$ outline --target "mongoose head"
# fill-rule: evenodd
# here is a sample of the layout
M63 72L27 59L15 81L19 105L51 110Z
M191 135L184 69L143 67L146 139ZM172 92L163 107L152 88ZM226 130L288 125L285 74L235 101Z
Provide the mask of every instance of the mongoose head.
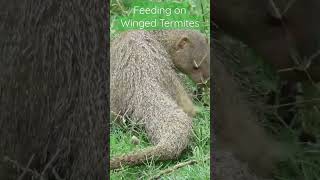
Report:
M174 50L172 54L173 62L176 68L182 72L186 74L195 82L199 84L205 84L209 80L210 76L210 67L209 63L210 59L210 48L208 40L205 36L198 32L192 31L188 31L180 34L175 44Z

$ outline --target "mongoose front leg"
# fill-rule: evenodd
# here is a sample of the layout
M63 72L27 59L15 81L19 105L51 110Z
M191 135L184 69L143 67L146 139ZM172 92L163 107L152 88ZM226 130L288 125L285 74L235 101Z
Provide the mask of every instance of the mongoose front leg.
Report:
M184 89L183 87L178 87L177 90L177 102L178 106L180 106L187 115L188 113L188 116L193 117L195 116L197 112L195 107L191 99L187 93Z

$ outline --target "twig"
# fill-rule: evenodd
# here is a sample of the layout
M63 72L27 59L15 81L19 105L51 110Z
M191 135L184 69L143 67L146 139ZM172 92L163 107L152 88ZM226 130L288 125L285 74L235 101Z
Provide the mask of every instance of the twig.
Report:
M200 3L203 16L202 15L203 19L203 23L205 23L204 10L203 3L202 5L202 0L201 1Z
M289 132L294 132L288 124L284 121L282 117L281 118L277 112L274 112L274 114L279 121L289 130L291 131Z
M41 175L40 179L42 180L43 178L43 176L48 168L50 167L58 155L60 151L60 150L59 148L50 160L45 166L45 167L41 173Z
M63 177L62 179L58 173L57 173L55 168L52 168L52 172L56 179L59 180L64 180Z
M275 17L281 20L282 22L282 18L283 18L281 13L280 12L279 8L276 6L273 0L269 0L269 2L274 13Z
M25 169L30 167L28 166L30 166L32 161L34 157L34 153L29 160L26 167L23 171L23 173L19 176L18 180L22 180L26 173L27 173L27 169Z
M4 156L4 161L6 161L12 163L18 170L22 170L26 172L28 172L32 174L37 178L40 176L40 172L39 174L36 170L33 170L27 167L28 168L21 166L23 165L20 165L17 161L10 159L7 155L5 158Z
M310 61L312 61L319 56L320 56L320 49L319 49L307 59Z
M159 179L162 175L171 173L180 168L188 165L192 165L198 162L195 160L189 160L191 161L184 162L177 164L176 165L172 167L159 172L158 174L148 179L150 180L154 180Z
M292 0L288 2L286 6L281 15L283 16L283 15L287 13L287 12L292 6L296 1L297 0Z
M124 12L125 12L125 11L122 5L119 1L120 0L116 0L117 3L120 8L121 11Z
M309 103L313 103L320 102L320 98L313 98L315 99L300 101L298 102L288 103L277 105L267 107L267 109L273 109L283 107L295 105L299 105Z

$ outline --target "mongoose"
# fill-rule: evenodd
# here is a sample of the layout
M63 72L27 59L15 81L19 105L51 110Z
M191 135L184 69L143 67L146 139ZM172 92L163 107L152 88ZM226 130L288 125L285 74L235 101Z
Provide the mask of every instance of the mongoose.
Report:
M264 129L257 122L259 118L253 111L245 100L243 95L240 93L236 82L223 63L225 56L221 50L216 47L213 56L213 78L215 83L214 86L214 120L216 124L217 143L216 147L223 151L231 151L236 157L249 164L247 165L258 174L263 176L268 175L272 172L274 166L280 155L280 149L279 144L275 142L268 137Z
M192 128L192 118L195 114L195 110L193 104L174 70L177 69L188 75L197 83L203 83L209 79L209 45L204 36L200 33L195 31L179 30L157 31L129 31L121 33L111 44L111 88L111 111L121 114L126 113L143 123L146 132L154 146L129 154L112 158L110 164L110 169L115 169L125 165L135 165L142 164L146 159L163 160L176 159L186 147L188 143Z

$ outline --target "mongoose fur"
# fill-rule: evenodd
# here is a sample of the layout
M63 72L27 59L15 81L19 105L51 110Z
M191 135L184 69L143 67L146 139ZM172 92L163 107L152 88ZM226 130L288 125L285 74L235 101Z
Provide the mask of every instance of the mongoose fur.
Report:
M110 164L110 169L114 169L119 168L123 165L136 165L141 164L147 159L163 160L176 159L186 147L188 143L192 128L192 118L195 114L195 109L189 97L175 71L177 69L186 74L197 83L203 83L209 79L209 45L204 37L201 33L194 31L181 30L159 31L151 31L149 32L140 30L124 32L111 43L111 86L111 111L121 114L126 113L143 123L146 132L154 146L125 155L112 158Z

